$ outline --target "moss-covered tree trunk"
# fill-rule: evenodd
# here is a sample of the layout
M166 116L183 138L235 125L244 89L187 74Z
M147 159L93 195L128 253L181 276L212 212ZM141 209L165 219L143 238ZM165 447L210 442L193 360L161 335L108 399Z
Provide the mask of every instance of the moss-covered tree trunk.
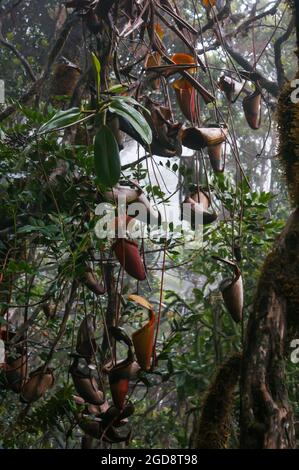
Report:
M260 279L255 303L248 324L244 354L241 385L242 403L241 430L241 447L246 448L287 449L295 447L295 439L292 412L288 399L285 371L285 361L290 359L285 355L288 350L288 342L299 318L299 208L291 216L284 231L281 235L275 248L267 259ZM295 317L297 311L297 321Z
M272 252L266 260L259 283L253 310L250 314L247 330L243 359L241 386L242 405L241 410L241 448L287 449L295 447L295 437L292 413L288 398L285 369L286 361L290 360L288 353L289 341L299 334L299 104L292 99L293 86L288 81L280 93L277 112L279 136L279 155L284 169L291 200L296 209L291 215ZM292 4L295 10L297 33L297 56L299 49L299 1L295 0Z

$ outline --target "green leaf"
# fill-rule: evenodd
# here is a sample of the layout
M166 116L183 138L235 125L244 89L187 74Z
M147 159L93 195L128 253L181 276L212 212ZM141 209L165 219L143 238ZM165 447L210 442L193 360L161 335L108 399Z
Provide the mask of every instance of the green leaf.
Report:
M93 65L95 72L97 88L97 95L99 98L100 90L100 83L101 79L100 77L101 69L101 65L96 55L92 52L91 54Z
M75 107L67 110L62 110L58 112L47 122L40 127L38 134L42 134L62 129L66 128L80 122L82 122L89 118L94 114L86 115L82 114L79 108Z
M107 187L113 187L119 180L121 172L121 168L118 145L113 133L109 127L105 125L103 125L95 136L94 145L94 157L95 171L100 184L102 184Z
M127 120L134 128L146 144L150 145L152 141L152 132L150 127L148 123L140 112L139 112L134 108L126 103L119 100L112 100L109 106L109 110L111 113L115 113L121 116Z
M127 90L128 89L128 85L124 84L117 84L112 86L106 91L109 93L118 94L116 93L121 93Z
M0 127L0 142L5 139L5 135L6 135L2 129Z
M133 98L128 96L115 96L111 98L111 102L124 102L129 104L133 106L136 106L142 109L148 114L150 115L150 111L144 106Z

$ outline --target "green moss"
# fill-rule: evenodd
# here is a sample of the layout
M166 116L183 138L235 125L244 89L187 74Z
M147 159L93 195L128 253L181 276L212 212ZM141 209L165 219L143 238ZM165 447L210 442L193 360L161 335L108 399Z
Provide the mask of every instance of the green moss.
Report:
M290 223L278 241L277 246L268 256L263 266L258 288L258 296L255 302L255 309L258 310L258 304L263 303L263 298L267 299L270 288L274 291L278 297L285 298L287 314L288 329L292 330L292 334L299 334L299 272L298 268L299 260L299 209L293 215Z
M292 203L295 207L299 207L299 102L297 103L292 102L291 95L294 90L290 82L287 82L282 89L278 101L277 118L279 137L279 144L278 153L283 166ZM299 79L299 71L295 78L295 79Z
M219 369L207 392L204 402L196 440L195 447L199 449L218 449L227 447L230 435L232 416L232 412L234 401L234 394L235 388L239 379L242 355L240 353L236 353L227 360Z

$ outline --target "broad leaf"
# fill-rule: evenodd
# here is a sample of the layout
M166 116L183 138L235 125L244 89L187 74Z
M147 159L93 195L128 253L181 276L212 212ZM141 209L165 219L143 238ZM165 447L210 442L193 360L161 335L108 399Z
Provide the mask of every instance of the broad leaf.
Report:
M142 109L150 115L150 111L144 106L133 98L129 96L115 96L111 98L111 102L125 102L133 106L136 106Z
M112 187L119 181L121 170L119 151L118 145L113 133L109 127L105 125L103 125L95 136L94 145L94 155L95 171L100 183L107 187Z
M111 113L115 113L123 117L133 126L135 130L140 136L144 142L150 145L152 141L152 132L150 127L148 123L140 112L139 112L134 108L126 103L119 100L112 100L109 106L109 110Z
M96 77L97 91L97 95L99 98L100 90L100 81L101 65L96 55L92 52L91 55L94 68Z
M90 118L94 114L86 115L81 112L79 108L75 107L76 108L71 108L67 110L63 110L58 112L46 123L41 126L37 134L42 134L66 128L75 124L83 121Z

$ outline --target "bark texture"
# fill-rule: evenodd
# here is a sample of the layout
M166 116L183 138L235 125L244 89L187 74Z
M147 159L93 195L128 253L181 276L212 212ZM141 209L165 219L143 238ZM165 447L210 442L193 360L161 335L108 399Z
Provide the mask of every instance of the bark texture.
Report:
M241 353L236 353L227 359L219 369L206 394L203 406L201 417L198 424L196 422L193 434L191 438L190 447L198 449L222 449L227 448L232 426L232 415L235 399L234 392L239 381L241 361Z
M298 333L299 319L299 209L296 209L291 215L284 230L279 238L275 247L266 260L259 283L254 307L249 319L244 354L241 385L242 401L241 426L241 448L286 449L295 448L295 436L292 411L288 399L285 371L286 352L288 351L288 341Z
M241 448L284 449L295 448L296 443L292 411L288 398L285 369L285 361L289 360L288 345L291 339L298 337L299 329L299 132L299 103L292 98L292 84L288 81L281 91L278 101L277 115L279 138L278 154L283 167L291 201L296 209L290 216L285 227L274 248L266 260L259 282L255 303L248 322L241 381L242 404L241 413ZM299 49L299 0L289 1L290 6L294 9L297 38L297 56Z

